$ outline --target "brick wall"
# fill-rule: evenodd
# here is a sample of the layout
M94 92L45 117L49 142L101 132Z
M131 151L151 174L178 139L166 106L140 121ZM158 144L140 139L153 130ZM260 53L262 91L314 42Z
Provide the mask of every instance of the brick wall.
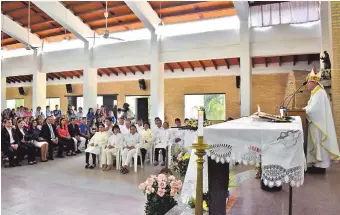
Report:
M237 118L240 114L240 91L236 87L236 80L235 76L222 76L218 77L207 77L193 78L171 79L165 79L165 114L166 120L172 123L176 117L184 119L184 94L224 93L226 100L226 116ZM253 75L253 112L257 111L257 104L259 104L262 111L270 113L279 113L279 107L284 99L288 77L288 73L279 73L281 74ZM147 91L140 90L137 81L114 82L100 83L97 90L97 94L118 94L118 106L121 106L125 100L125 95L150 95L150 82L146 79ZM60 97L60 107L64 112L67 107L67 97L64 95L82 95L82 84L72 84L73 94L67 94L65 85L47 85L47 97ZM304 107L309 99L310 93L304 93L297 96L297 107ZM300 86L308 73L300 72L295 74L296 86ZM29 95L25 99L25 106L31 107L32 93L32 87L27 87L26 89ZM7 88L7 99L14 98L18 98L16 93L18 88Z
M332 61L332 96L333 110L333 114L336 130L336 132L338 137L338 141L340 144L340 2L337 2L333 1L329 3L331 4L331 5L332 35L331 33L332 39L332 55L331 53Z

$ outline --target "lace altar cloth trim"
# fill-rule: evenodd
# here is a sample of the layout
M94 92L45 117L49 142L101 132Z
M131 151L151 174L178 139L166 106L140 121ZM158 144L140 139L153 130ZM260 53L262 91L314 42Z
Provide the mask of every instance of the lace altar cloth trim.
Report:
M211 144L212 148L207 151L207 155L217 162L217 163L221 162L222 163L228 163L231 161L239 162L244 164L245 165L249 165L247 164L253 165L260 162L260 160L261 150L257 147L249 145L249 146L236 155L233 151L233 146L225 143L223 144Z
M276 187L282 186L283 183L289 183L293 187L299 187L303 185L304 181L304 166L297 166L292 168L286 169L279 165L262 165L262 178L265 185L271 187L278 186Z

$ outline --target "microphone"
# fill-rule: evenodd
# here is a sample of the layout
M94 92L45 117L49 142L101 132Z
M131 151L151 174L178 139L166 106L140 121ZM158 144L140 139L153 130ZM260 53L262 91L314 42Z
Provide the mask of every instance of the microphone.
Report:
M288 106L290 103L295 94L297 94L301 88L307 84L307 81L305 81L295 92L291 97L286 106Z
M283 107L287 99L296 94L302 93L305 91L300 90L302 91L295 92L291 94L286 97L282 104Z

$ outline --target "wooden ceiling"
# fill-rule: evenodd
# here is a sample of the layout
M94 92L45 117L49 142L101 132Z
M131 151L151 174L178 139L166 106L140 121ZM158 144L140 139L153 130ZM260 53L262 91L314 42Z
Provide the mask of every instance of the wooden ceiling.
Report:
M150 5L162 20L166 24L176 23L215 18L235 15L236 11L234 7L232 1L149 1ZM104 14L106 6L106 1L62 1L62 4L70 10L92 29L102 35L105 28L105 19ZM31 16L31 32L43 39L49 42L61 41L66 36L69 38L77 38L66 30L58 23L41 10L31 2L30 18ZM111 32L117 32L144 28L143 24L138 18L123 1L107 1L109 14L108 21L108 30ZM8 16L21 25L26 28L28 24L28 1L2 1L1 4L2 13ZM19 48L24 46L8 35L2 33L2 46L8 49Z
M197 61L175 62L171 62L165 63L164 68L166 70L170 70L171 72L180 71L184 72L186 68L194 71L203 69L204 71L208 68L214 68L217 70L221 67L227 67L229 70L231 66L240 66L240 58L230 58L228 59L221 59L201 60ZM304 55L276 56L266 57L256 57L252 58L252 66L253 68L260 64L267 66L274 63L279 64L281 66L285 63L289 63L293 62L294 66L297 62L304 61L308 63L306 64L310 64L314 61L319 61L319 54L306 54ZM127 75L128 73L132 73L134 75L140 73L144 74L146 71L150 71L150 65L137 65L133 66L118 67L108 68L101 68L97 70L97 74L100 76L104 75L109 76ZM65 80L68 78L79 78L84 75L82 70L77 70L73 71L67 71L51 73L47 73L46 80ZM23 76L15 76L7 77L7 83L13 83L32 82L34 76L30 75Z

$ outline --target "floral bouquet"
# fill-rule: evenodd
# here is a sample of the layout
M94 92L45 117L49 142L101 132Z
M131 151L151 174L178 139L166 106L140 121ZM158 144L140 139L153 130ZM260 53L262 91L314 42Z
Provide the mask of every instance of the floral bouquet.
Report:
M145 207L145 215L164 215L172 208L178 204L174 197L181 191L182 187L182 181L177 179L173 176L167 176L163 174L159 174L158 176L152 175L143 183L139 184L139 189L145 194L147 195L147 201Z
M196 119L190 119L186 127L184 128L195 131L198 129L198 120ZM212 122L207 120L203 122L203 127L209 126L212 125Z
M190 157L190 153L186 151L188 150L183 149L179 149L178 151L174 153L173 158L173 166L172 168L174 171L179 173L181 177L183 177L187 174L186 173L189 163Z

